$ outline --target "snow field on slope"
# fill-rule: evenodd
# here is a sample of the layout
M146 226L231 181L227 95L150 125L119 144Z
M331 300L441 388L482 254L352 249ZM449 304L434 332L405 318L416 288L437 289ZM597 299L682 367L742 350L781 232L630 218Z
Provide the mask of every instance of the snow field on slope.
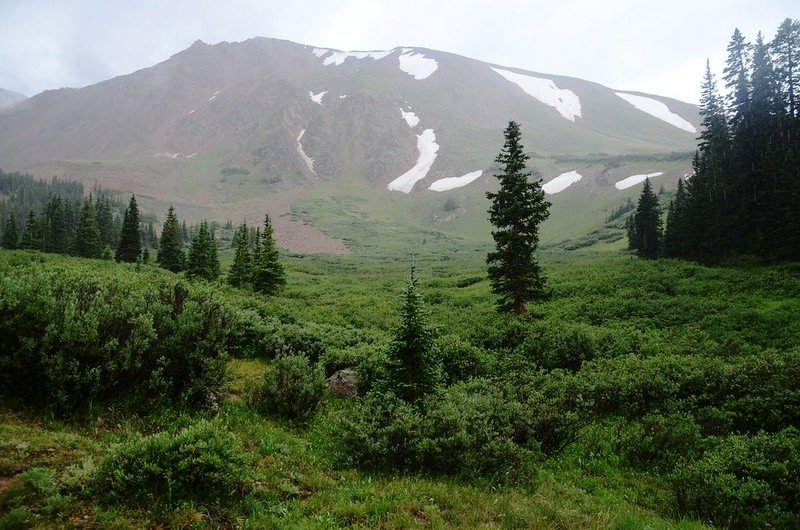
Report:
M374 60L378 60L383 58L392 53L393 49L388 51L350 51L346 52L336 51L331 51L331 55L327 56L323 61L323 66L336 65L342 65L348 58L352 57L358 59L372 58ZM325 54L317 55L317 52L321 49L315 49L314 53L318 58Z
M415 53L407 49L402 49L403 53L399 57L399 68L404 72L419 80L425 79L435 72L438 68L438 62L433 59L427 58L421 53Z
M629 188L642 182L648 178L651 178L659 176L663 174L663 172L654 172L654 173L634 175L626 178L615 183L615 188L619 190L623 190Z
M321 105L322 105L322 100L324 96L329 92L327 91L323 91L317 94L315 94L311 91L309 91L309 96L312 101Z
M483 175L483 170L468 173L459 177L453 177L440 179L433 182L428 189L434 191L440 192L462 187L472 182Z
M572 172L563 173L549 181L542 186L543 191L547 194L555 194L561 192L571 185L581 180L583 176L575 171L570 171Z
M657 118L676 127L691 133L697 133L696 128L689 122L670 110L667 105L660 101L651 98L618 92L615 92L616 95L629 103L639 110Z
M296 140L297 144L296 148L299 154L305 163L310 172L316 175L317 174L314 168L314 159L308 156L305 152L302 146L301 141L306 129L302 129L298 135Z
M413 111L404 111L400 108L401 115L408 125L409 127L413 128L419 123L419 119Z
M437 156L439 146L436 142L435 134L433 129L426 129L418 137L417 147L419 152L418 158L416 164L408 171L388 184L388 189L393 190L400 191L404 193L410 193L417 181L425 178Z
M507 80L517 85L526 93L543 103L556 109L562 117L574 122L576 117L582 117L580 99L576 94L567 89L559 89L552 80L508 71L496 68L491 69Z

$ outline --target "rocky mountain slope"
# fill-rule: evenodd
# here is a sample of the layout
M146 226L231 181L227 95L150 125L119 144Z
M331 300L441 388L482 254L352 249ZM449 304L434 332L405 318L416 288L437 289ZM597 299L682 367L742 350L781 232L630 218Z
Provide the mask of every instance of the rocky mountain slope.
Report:
M256 37L240 43L196 44L158 65L80 89L48 90L0 113L0 167L48 177L56 175L142 195L145 206L159 210L172 201L184 218L257 219L267 210L281 219L276 228L281 243L293 250L344 251L343 239L351 239L347 221L357 217L414 230L433 230L479 240L487 234L484 191L493 186L492 161L502 143L502 130L510 119L521 123L525 145L554 198L553 221L544 236L552 240L575 236L598 224L604 212L637 190L635 175L654 174L669 188L687 171L699 124L696 106L653 95L617 91L580 79L529 72L429 49L407 48L368 52L346 52Z

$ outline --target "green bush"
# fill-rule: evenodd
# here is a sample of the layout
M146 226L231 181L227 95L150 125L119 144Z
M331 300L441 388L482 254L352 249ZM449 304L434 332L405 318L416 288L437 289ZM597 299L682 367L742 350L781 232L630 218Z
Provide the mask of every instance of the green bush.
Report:
M164 272L136 273L127 267L96 262L74 262L61 258L52 258L44 266L31 260L0 275L0 392L20 397L31 403L46 403L66 412L93 402L122 402L135 407L152 404L159 399L191 405L206 404L220 389L225 375L228 311L207 288L186 285Z
M255 406L264 413L292 419L307 419L315 412L324 395L327 385L322 368L318 366L310 366L308 358L298 355L278 358L265 372L263 384L255 393L252 399Z
M154 434L112 447L108 455L99 466L94 486L95 493L119 502L134 499L141 501L155 499L171 504L189 500L214 501L231 498L240 495L245 490L248 473L248 460L237 437L223 426L215 422L201 421L182 430L176 434L164 432Z
M653 469L663 471L669 471L682 462L693 461L701 455L703 450L703 441L699 427L690 415L677 413L668 415L655 414L645 416L639 420L629 423L621 432L619 442L620 451L633 466L642 469Z
M760 433L754 436L732 436L722 439L718 445L706 452L701 460L683 465L674 473L673 482L676 501L680 513L691 514L710 520L717 525L735 528L798 528L800 524L800 432L793 427L775 434Z
M376 383L385 379L387 375L387 368L388 358L386 352L388 344L362 344L349 348L334 348L327 350L320 360L320 364L324 368L326 376L331 377L336 371L348 368L354 369L359 374L359 394L366 394L374 387Z
M438 338L436 342L441 360L444 379L445 384L449 385L474 378L486 377L492 374L494 367L494 357L484 350L469 343L454 335L445 335Z
M312 363L316 363L325 352L326 348L320 335L312 326L303 326L295 324L282 324L272 321L270 330L264 340L262 355L268 359L301 355L307 357Z

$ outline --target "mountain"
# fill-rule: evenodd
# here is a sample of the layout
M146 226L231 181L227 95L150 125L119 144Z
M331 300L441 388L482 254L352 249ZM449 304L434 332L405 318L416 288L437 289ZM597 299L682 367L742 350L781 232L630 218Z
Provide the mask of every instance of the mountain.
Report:
M638 192L638 186L621 189L632 175L659 173L658 182L670 187L689 170L699 120L696 106L655 95L617 91L592 82L495 65L436 50L402 47L384 51L346 52L266 38L254 38L243 42L208 45L199 41L161 64L83 88L46 91L0 114L0 167L45 177L60 176L140 195L143 206L161 212L172 202L182 217L258 221L267 209L275 219L279 243L292 250L346 251L346 247L378 245L390 235L412 242L427 232L471 240L487 239L485 191L496 185L492 176L493 160L502 145L502 131L510 119L520 122L532 166L540 171L552 192L553 214L542 234L545 242L575 237L601 225L607 211Z
M0 88L0 109L7 107L27 99L27 97L19 93L4 89Z

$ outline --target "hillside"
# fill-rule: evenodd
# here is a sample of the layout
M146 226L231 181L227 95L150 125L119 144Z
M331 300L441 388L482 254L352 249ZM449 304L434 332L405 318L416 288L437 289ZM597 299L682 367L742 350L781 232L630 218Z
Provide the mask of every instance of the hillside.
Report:
M484 192L493 186L492 161L502 141L501 132L511 118L522 123L525 144L545 181L575 171L583 178L554 195L552 222L542 230L545 243L578 236L601 224L606 212L637 191L613 186L631 175L661 173L658 180L670 189L689 169L698 123L697 107L659 96L616 91L588 81L493 65L445 52L419 48L399 48L377 52L344 52L265 38L255 38L240 43L196 44L158 65L80 89L50 90L30 98L25 106L0 114L0 167L49 178L55 175L141 195L145 206L160 212L171 202L191 221L202 218L258 220L266 209L279 219L276 229L283 246L293 250L342 251L357 246L364 234L343 232L337 227L348 224L339 203L359 204L357 214L376 223L404 228L416 244L415 234L426 229L479 241L487 235Z
M5 108L25 100L27 97L19 93L4 89L0 87L0 109Z

